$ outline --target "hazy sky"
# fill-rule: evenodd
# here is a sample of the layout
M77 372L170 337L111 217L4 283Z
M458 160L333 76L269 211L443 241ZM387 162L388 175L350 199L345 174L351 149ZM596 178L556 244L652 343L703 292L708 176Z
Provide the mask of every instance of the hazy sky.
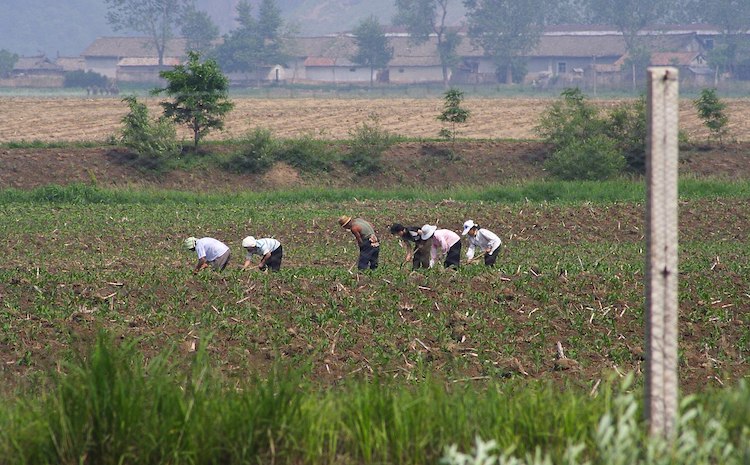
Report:
M5 49L23 56L45 54L50 57L60 56L78 56L99 36L125 35L114 31L106 22L107 7L104 0L0 0L0 49ZM378 14L382 23L389 24L394 10L393 0L277 0L285 21L296 23L301 33L308 35L349 30L356 22L372 13ZM224 32L233 27L233 19L236 15L237 0L197 0L198 7L209 13ZM251 0L252 5L257 5L259 0Z

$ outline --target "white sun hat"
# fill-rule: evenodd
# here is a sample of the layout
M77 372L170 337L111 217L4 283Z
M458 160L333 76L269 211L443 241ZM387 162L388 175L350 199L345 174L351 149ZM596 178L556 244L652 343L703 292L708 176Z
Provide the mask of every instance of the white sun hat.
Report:
M421 236L422 240L426 240L430 238L434 233L437 229L437 226L426 224L420 228L421 230Z
M469 231L471 229L477 225L471 220L467 220L463 225L463 228L462 235L466 235Z
M192 250L196 247L197 239L194 237L190 237L184 240L184 246L188 249Z
M244 248L255 247L257 243L255 238L252 236L248 236L243 239L242 243L242 247Z

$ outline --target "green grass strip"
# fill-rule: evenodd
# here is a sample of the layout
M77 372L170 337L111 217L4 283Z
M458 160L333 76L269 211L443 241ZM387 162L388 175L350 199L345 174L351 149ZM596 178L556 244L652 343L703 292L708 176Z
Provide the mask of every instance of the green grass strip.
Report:
M94 204L98 203L117 204L144 204L181 203L222 204L228 202L301 203L313 201L320 202L336 202L356 200L417 200L438 202L447 199L469 202L476 201L504 203L509 204L527 202L574 203L587 202L603 204L618 202L644 202L646 187L643 181L617 180L604 182L569 182L555 181L533 182L515 185L502 185L487 187L458 187L439 190L422 188L388 189L364 188L348 189L310 188L256 192L249 191L232 193L199 193L153 189L107 189L80 183L65 186L51 185L29 190L23 190L11 188L0 190L0 202L13 203ZM683 179L679 184L680 197L684 199L709 198L750 198L750 181L736 181Z

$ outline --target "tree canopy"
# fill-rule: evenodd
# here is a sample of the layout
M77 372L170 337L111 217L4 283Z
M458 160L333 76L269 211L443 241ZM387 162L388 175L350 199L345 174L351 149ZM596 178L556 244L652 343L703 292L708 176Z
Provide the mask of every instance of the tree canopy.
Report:
M234 104L228 100L228 80L214 60L210 58L201 63L199 53L191 50L188 54L188 62L184 65L175 66L172 70L160 72L160 76L167 81L167 87L160 89L155 89L152 93L157 94L165 93L175 100L171 102L161 102L165 117L172 119L177 123L186 124L194 133L194 146L197 147L201 138L211 130L223 128L223 117L233 108Z
M224 36L224 41L214 52L214 56L223 69L228 72L256 73L264 66L269 66L285 62L288 58L283 44L288 32L285 27L280 11L274 0L263 0L260 5L257 19L253 14L251 4L246 0L241 0L237 6L237 27Z
M353 62L370 68L370 87L372 87L375 70L385 68L393 57L393 47L391 47L381 25L376 17L372 15L367 18L361 20L353 31L354 41L357 47L356 54L350 58Z
M180 26L184 10L192 4L192 0L104 0L108 8L107 21L114 29L119 31L126 30L143 33L151 39L158 55L158 64L162 65L167 42L174 36L174 30Z
M193 3L183 11L181 22L181 34L186 40L186 46L187 50L194 50L204 55L208 53L213 46L214 41L219 37L219 28L205 11L198 10Z
M446 19L448 11L449 0L396 0L397 13L393 20L393 24L399 26L405 26L411 35L412 42L419 44L426 42L432 33L436 35L438 55L440 59L442 68L443 84L447 89L449 82L449 69L458 61L456 50L461 40L460 36L454 31L449 31L446 24Z
M9 51L5 49L0 49L0 77L4 77L8 75L12 70L19 57L18 55Z
M543 13L543 0L465 0L469 27L469 34L473 43L482 47L485 54L493 59L499 77L505 72L505 82L512 83L514 75L525 74L524 64L520 57L532 50L538 42L542 31Z

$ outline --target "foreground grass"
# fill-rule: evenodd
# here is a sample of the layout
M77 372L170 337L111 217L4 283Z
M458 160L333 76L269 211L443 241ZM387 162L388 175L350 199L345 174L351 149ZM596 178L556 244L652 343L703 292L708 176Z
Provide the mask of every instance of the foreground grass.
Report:
M272 463L283 464L391 463L396 464L434 464L445 453L452 463L465 463L456 450L469 450L477 437L492 441L507 464L511 457L526 457L527 463L539 463L544 455L554 463L664 463L741 463L748 455L750 390L744 382L732 389L708 393L684 403L677 449L662 446L645 440L638 402L627 381L621 385L606 383L589 394L575 389L564 390L542 383L447 384L429 376L408 385L382 379L353 381L328 389L318 388L292 372L277 370L239 384L227 384L212 366L204 350L198 350L188 371L171 364L168 351L145 361L131 342L116 343L103 332L88 352L80 354L74 362L63 365L44 390L0 401L0 460L3 464L128 463L148 464L177 463L208 464Z

